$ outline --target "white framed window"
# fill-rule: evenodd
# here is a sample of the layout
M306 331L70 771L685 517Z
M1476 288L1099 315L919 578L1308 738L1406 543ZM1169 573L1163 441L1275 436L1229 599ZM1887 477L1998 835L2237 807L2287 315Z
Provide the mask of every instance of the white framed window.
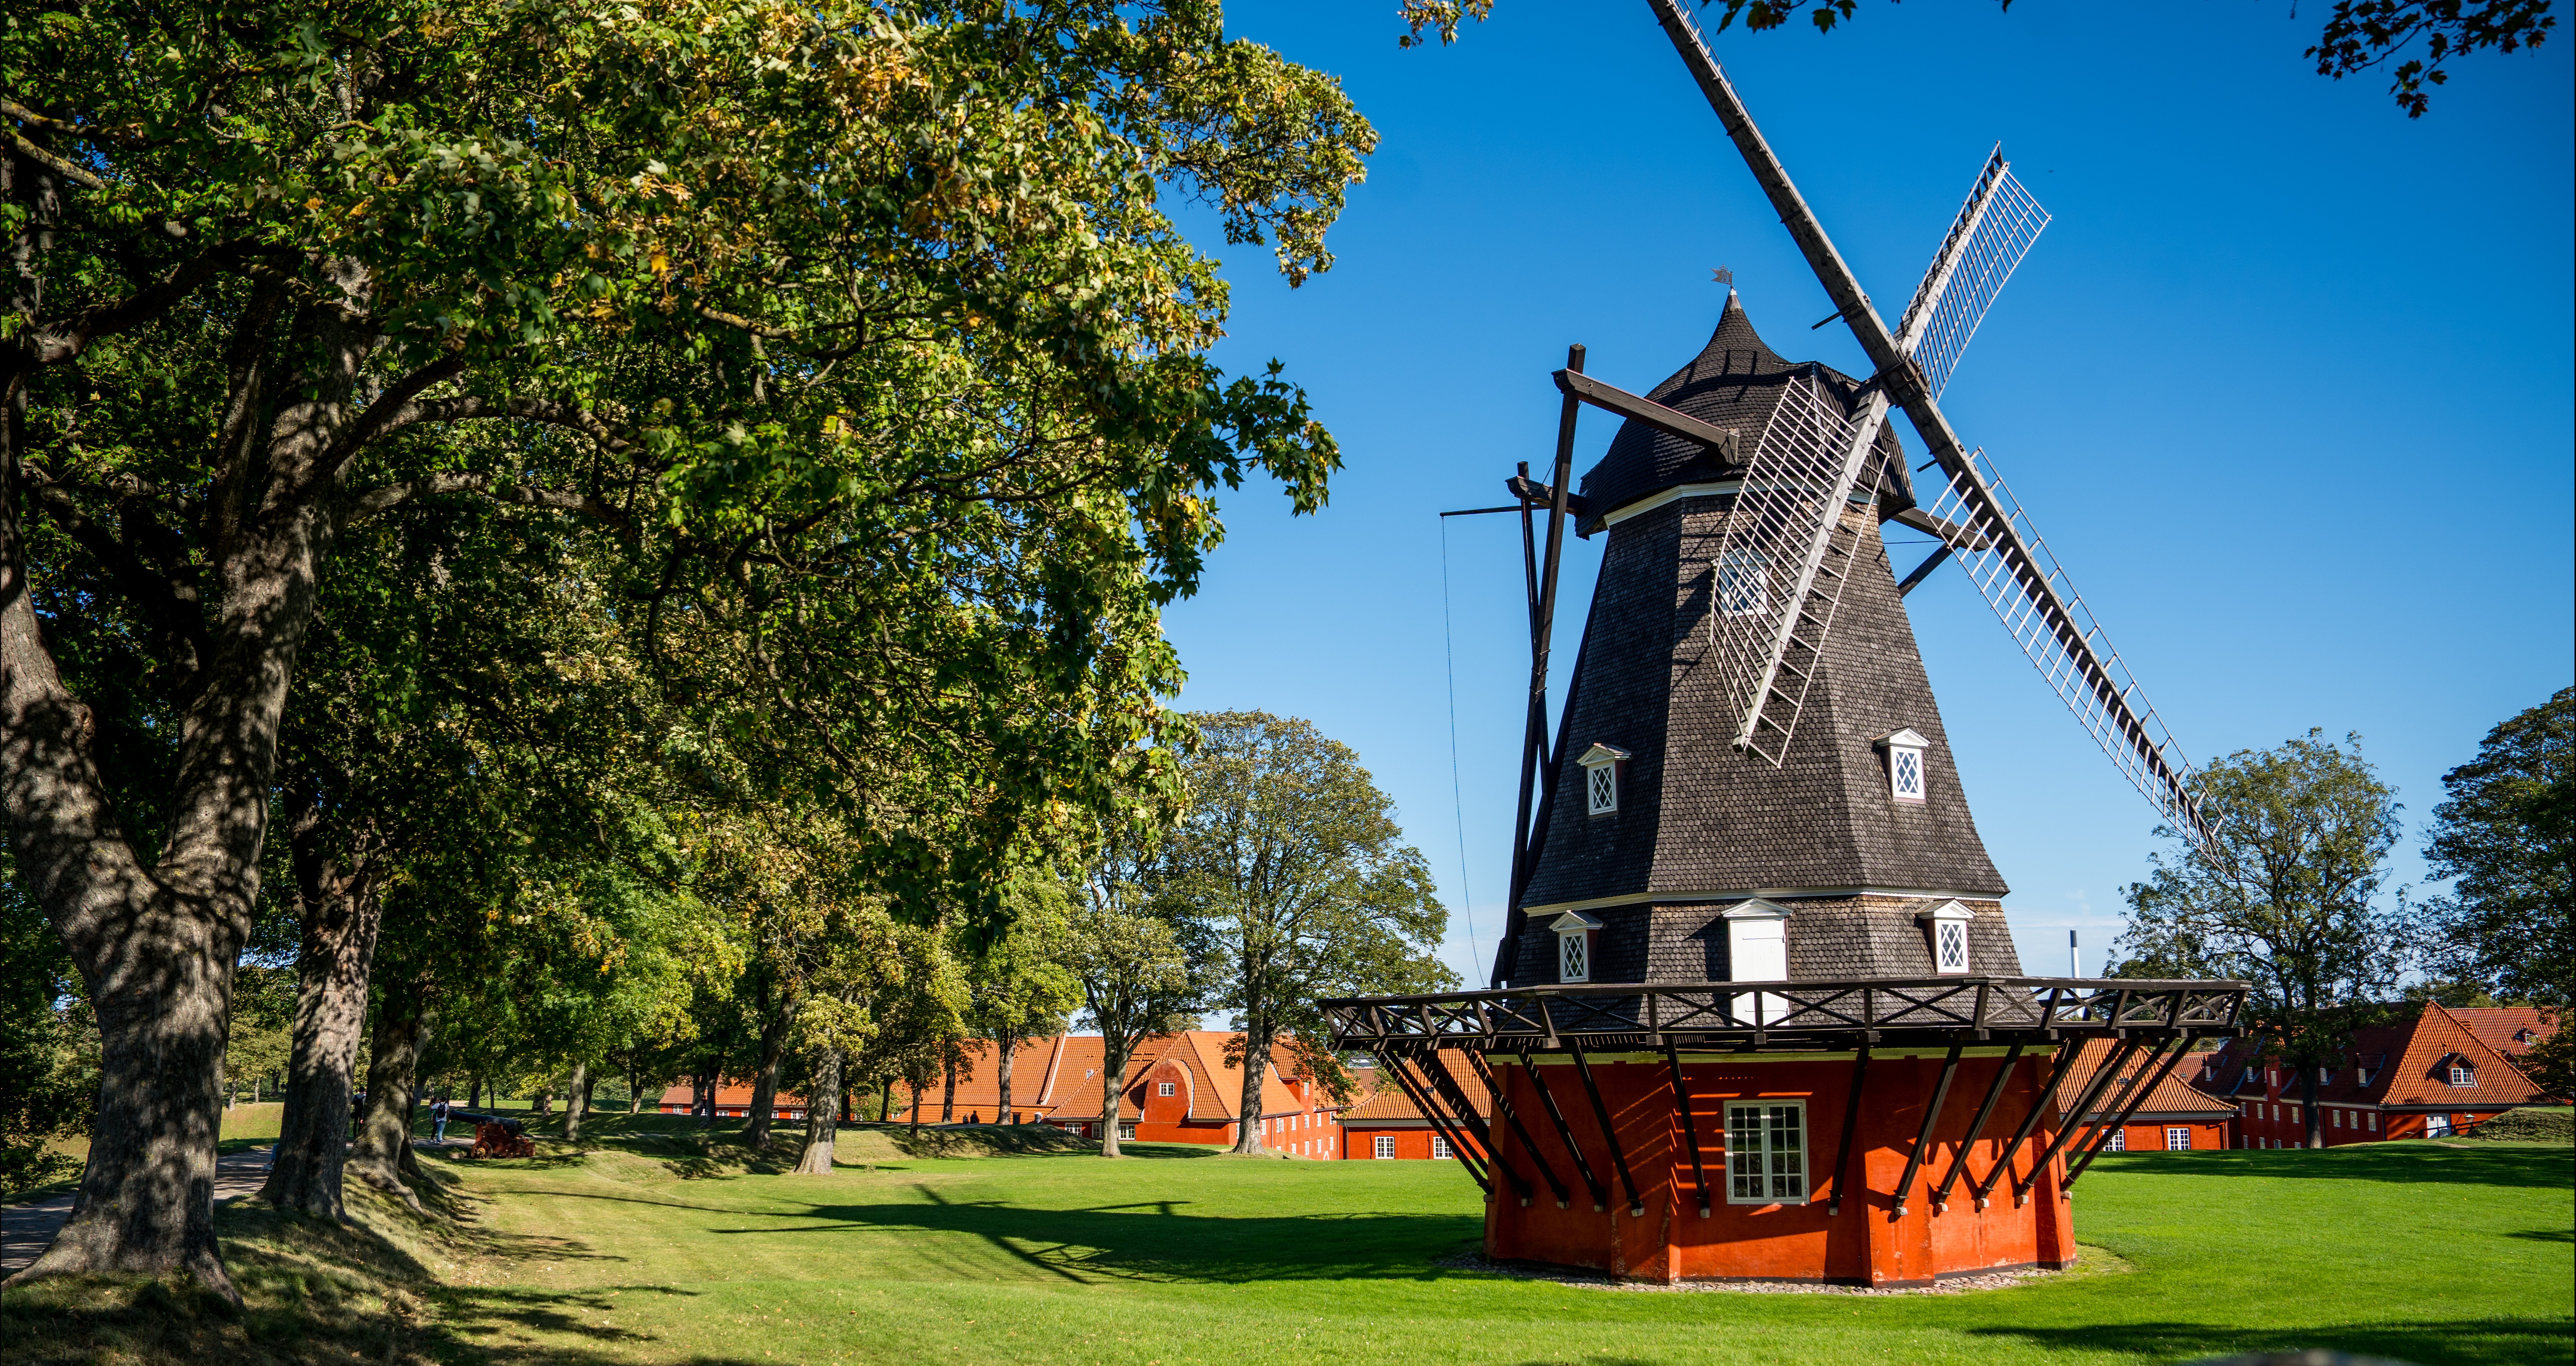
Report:
M1807 1198L1805 1103L1801 1101L1765 1101L1726 1104L1727 1134L1728 1200L1730 1204L1806 1204Z
M2375 1112L2365 1112L2366 1128L2373 1133L2378 1129Z
M1390 1160L1396 1157L1396 1141L1393 1135L1377 1135L1373 1141L1373 1158L1381 1160Z
M1918 915L1918 920L1924 927L1935 973L1943 975L1965 974L1971 971L1971 950L1968 926L1975 913L1959 901L1952 900Z
M1613 815L1619 810L1620 781L1629 752L1604 743L1595 742L1578 759L1578 764L1583 768L1587 815L1595 817Z
M1884 751L1891 799L1898 802L1919 803L1926 799L1927 781L1925 752L1928 746L1928 739L1910 728L1903 728L1877 738L1874 745Z
M2456 1087L2470 1087L2477 1084L2473 1067L2455 1063L2448 1070L2449 1085Z
M2125 1152L2125 1129L2117 1129L2111 1132L2103 1150L2111 1152Z
M2449 1137L2452 1129L2450 1116L2446 1114L2431 1114L2426 1117L2425 1126L2427 1138Z
M1431 1140L1432 1156L1436 1159L1448 1159L1453 1155L1447 1140L1443 1136L1434 1135Z
M1555 918L1549 925L1558 937L1557 964L1557 980L1561 983L1585 983L1593 979L1598 935L1604 923L1598 918L1579 911L1568 911Z
M1130 1121L1121 1121L1118 1126L1120 1141L1125 1142L1136 1141L1137 1123Z
M2187 1151L2192 1149L2192 1131L2187 1127L2168 1127L2165 1131L2165 1145L2168 1151Z
M1760 550L1739 548L1727 552L1717 563L1714 587L1714 607L1720 615L1732 617L1758 617L1767 615L1770 605L1768 588L1767 559Z
M1157 1094L1162 1097L1171 1097L1176 1095L1176 1083L1167 1081L1158 1083Z

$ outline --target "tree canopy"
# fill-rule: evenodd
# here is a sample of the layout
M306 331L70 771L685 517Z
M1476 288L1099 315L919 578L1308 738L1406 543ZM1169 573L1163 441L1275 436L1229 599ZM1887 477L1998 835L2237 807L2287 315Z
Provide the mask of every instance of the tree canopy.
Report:
M2501 995L2564 1007L2576 1002L2576 836L2576 686L2495 726L2482 741L2476 758L2445 773L2446 800L2436 806L2424 854L2434 875L2455 880L2450 894L2428 903L2448 969Z

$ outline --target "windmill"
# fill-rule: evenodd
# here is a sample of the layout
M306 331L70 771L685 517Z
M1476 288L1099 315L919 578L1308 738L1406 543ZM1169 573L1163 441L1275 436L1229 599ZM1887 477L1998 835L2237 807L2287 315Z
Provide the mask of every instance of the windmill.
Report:
M2007 888L1975 828L1902 597L1954 559L2087 731L2172 824L2205 839L2182 754L2006 485L1950 428L1937 400L1996 295L2049 221L1998 151L1989 156L1895 329L1887 328L1751 121L1679 0L1650 3L1837 308L1873 366L1863 379L1781 356L1763 341L1733 289L1703 351L1642 395L1587 373L1581 346L1552 378L1562 397L1552 471L1506 481L1521 516L1532 648L1508 926L1487 991L1323 1002L1336 1046L1372 1052L1488 1194L1487 1252L1653 1279L1754 1276L1899 1285L2009 1266L2060 1265L2072 1255L2071 1186L2197 1038L2237 1034L2244 983L2025 977L2006 920ZM1559 568L1569 532L1604 544L1572 681L1551 728L1547 690ZM1607 451L1575 488L1573 442L1585 406L1625 419ZM1932 533L1939 549L1898 582L1879 533L1884 520ZM1921 500L1890 412L1901 408L1928 449L1942 486ZM2101 1078L2133 1071L2153 1081L2106 1101ZM2114 1041L2107 1068L2073 1067L2091 1039Z

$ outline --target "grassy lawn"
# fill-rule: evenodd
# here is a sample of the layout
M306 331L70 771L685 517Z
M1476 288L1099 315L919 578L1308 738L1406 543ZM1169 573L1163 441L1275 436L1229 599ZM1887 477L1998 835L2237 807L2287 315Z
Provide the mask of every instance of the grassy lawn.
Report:
M1447 1163L1245 1161L1153 1144L1121 1163L1076 1154L910 1159L873 1134L858 1145L871 1165L816 1178L750 1173L682 1179L720 1166L654 1139L652 1117L611 1127L605 1149L478 1166L434 1159L455 1225L367 1204L368 1229L334 1231L330 1248L261 1211L221 1213L253 1310L238 1321L204 1312L186 1333L117 1315L104 1288L10 1292L0 1326L1 1359L394 1360L545 1363L974 1362L1308 1362L1495 1363L2176 1361L2214 1353L2320 1347L2425 1363L2567 1362L2575 1268L2570 1150L2560 1145L2405 1143L2325 1150L2107 1156L2078 1190L2078 1237L2130 1268L2000 1291L1912 1297L1633 1293L1500 1278L1430 1265L1478 1234L1475 1192Z

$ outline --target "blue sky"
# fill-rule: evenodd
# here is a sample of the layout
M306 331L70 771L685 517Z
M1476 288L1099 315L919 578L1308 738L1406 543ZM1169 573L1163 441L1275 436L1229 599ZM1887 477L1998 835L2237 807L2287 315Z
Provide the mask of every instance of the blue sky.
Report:
M2410 832L2393 880L2422 884L2418 847L2445 769L2468 758L2489 726L2571 683L2571 47L2461 61L2425 119L2404 119L2376 76L2330 83L2300 57L2324 17L2263 4L1864 2L1846 30L1722 34L1716 51L1828 230L1883 309L1907 295L1993 144L2056 218L1992 311L1943 400L1953 423L2010 481L2194 762L2319 728L2355 732L2406 803ZM1730 266L1752 319L1781 354L1866 371L1844 329L1807 330L1832 309L1643 5L1508 0L1453 48L1399 51L1393 1L1237 3L1229 29L1339 77L1384 139L1332 240L1339 265L1294 292L1270 273L1265 248L1225 247L1204 213L1182 215L1234 281L1233 316L1219 361L1241 371L1280 358L1341 442L1347 465L1323 514L1293 519L1270 491L1249 487L1224 501L1229 532L1198 595L1166 618L1191 675L1181 705L1299 714L1358 751L1436 872L1453 912L1447 959L1479 987L1502 919L1526 641L1513 518L1451 519L1444 549L1439 510L1495 504L1515 460L1548 461L1566 343L1585 342L1592 374L1642 392L1697 352L1724 302L1710 269ZM2155 842L2152 809L2114 772L1956 571L1943 571L1907 600L1980 831L2014 891L2006 905L2030 970L2062 972L2069 926L2096 971ZM1568 553L1555 696L1561 698L1601 544L1575 541ZM1597 460L1615 424L1587 414L1576 470Z

